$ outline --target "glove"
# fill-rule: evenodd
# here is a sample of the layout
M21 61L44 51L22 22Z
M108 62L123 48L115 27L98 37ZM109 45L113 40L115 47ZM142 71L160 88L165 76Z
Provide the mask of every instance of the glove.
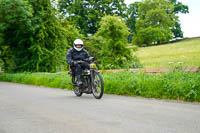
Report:
M90 58L87 60L92 61L94 60L94 57L88 57Z
M83 63L83 61L73 61L73 65L75 66L80 63Z
M79 63L77 61L73 61L73 65L75 66Z

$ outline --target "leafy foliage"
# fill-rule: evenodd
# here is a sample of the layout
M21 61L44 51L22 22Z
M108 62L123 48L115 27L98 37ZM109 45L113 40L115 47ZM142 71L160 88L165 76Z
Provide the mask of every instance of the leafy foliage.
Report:
M29 49L32 54L33 52L33 56L31 58L31 66L33 66L32 70L41 71L49 71L53 72L62 70L65 65L65 55L68 46L66 30L58 17L56 17L57 13L56 10L51 4L50 0L45 0L37 2L34 0L29 0L32 5L34 12L34 22L37 28L36 28L34 36L34 43Z
M106 15L112 15L117 14L115 15L123 16L125 15L124 11L126 10L126 5L124 2L124 0L59 0L59 7L61 11L67 18L70 21L77 26L77 28L81 30L81 34L82 33L87 36L87 34L93 34L97 31L99 27L99 23L102 17Z
M144 1L139 3L139 5L138 14L139 18L136 23L136 35L134 38L133 43L139 45L145 44L148 45L154 43L166 42L173 38L172 34L171 29L174 25L174 21L172 21L177 19L173 13L174 8L172 4L164 0L146 0Z
M0 0L0 32L2 37L1 46L1 54L3 62L4 62L5 70L10 71L45 71L52 72L59 71L65 69L66 64L65 57L66 52L69 47L68 44L72 44L72 40L76 38L81 36L76 28L75 28L67 21L63 21L58 14L57 10L53 6L50 0L36 1L38 0L31 0L27 1L23 0Z
M83 38L85 37L81 34L80 34L78 29L67 20L63 20L61 21L62 25L63 26L65 31L64 31L66 35L66 38L68 43L68 47L72 47L73 45L74 40L78 38Z
M181 24L178 18L178 13L182 13L184 14L189 13L189 10L187 5L181 4L183 3L176 1L178 0L169 0L170 3L173 4L174 8L173 9L173 14L176 15L176 19L175 20L172 16L172 21L174 21L175 25L169 29L173 32L173 38L182 37L183 37L183 33L181 28ZM129 43L132 39L130 37L133 37L136 33L136 21L138 18L138 8L139 8L138 4L142 2L136 2L134 3L133 3L128 6L127 12L128 16L127 14L127 19L126 21L127 25L130 29L131 35L130 35L129 39ZM159 4L158 5L159 7Z
M32 40L33 40L32 36L34 33L34 27L32 24L32 15L33 11L31 7L28 3L28 1L20 0L1 0L0 3L0 32L2 36L3 40L1 42L1 46L0 46L2 51L1 55L3 56L2 60L3 60L6 68L5 69L7 70L12 69L10 70L19 69L17 70L25 68L24 67L23 65L27 63L29 60L31 56L31 54L28 49L32 44Z
M126 22L127 26L130 30L130 32L131 34L130 33L128 40L130 44L132 40L132 39L136 32L136 27L135 27L137 19L138 19L138 2L137 2L130 4L127 9L127 18Z
M131 50L128 48L127 47L128 45L127 38L129 34L128 28L127 27L125 23L122 19L121 17L113 16L107 16L103 17L100 23L100 27L96 34L93 36L89 38L89 45L91 49L90 53L97 58L100 63L106 68L119 68L127 66L129 64L134 62L133 59L134 59L131 54Z

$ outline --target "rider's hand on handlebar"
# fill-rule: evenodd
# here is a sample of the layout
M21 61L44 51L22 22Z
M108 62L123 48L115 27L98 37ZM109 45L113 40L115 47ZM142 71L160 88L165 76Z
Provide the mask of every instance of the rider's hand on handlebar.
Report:
M94 57L89 57L88 60L88 62L90 62L94 61Z
M78 63L78 61L73 61L73 64L75 67Z
M73 61L73 65L75 65L75 66L80 63L83 63L83 61L79 60L81 61Z
M92 61L96 58L93 57L89 57L89 60Z

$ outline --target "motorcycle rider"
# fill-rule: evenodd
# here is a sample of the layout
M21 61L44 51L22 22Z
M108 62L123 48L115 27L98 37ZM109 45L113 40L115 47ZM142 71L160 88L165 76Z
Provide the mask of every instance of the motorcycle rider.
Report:
M89 61L93 59L93 57L90 57L90 56L87 51L87 50L84 49L83 46L84 45L82 40L81 39L77 39L74 41L73 48L70 48L67 53L66 58L67 62L70 66L70 67L74 73L77 77L77 84L78 86L82 84L81 77L82 71L85 69L90 69L90 67L88 63L83 63L83 62L81 63L78 61L85 60L83 61L87 60Z

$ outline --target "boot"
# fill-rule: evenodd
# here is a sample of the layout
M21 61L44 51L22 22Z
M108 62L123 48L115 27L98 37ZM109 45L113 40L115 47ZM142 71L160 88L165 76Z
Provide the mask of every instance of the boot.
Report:
M77 75L77 85L79 86L83 84L81 80L81 76L79 75Z

